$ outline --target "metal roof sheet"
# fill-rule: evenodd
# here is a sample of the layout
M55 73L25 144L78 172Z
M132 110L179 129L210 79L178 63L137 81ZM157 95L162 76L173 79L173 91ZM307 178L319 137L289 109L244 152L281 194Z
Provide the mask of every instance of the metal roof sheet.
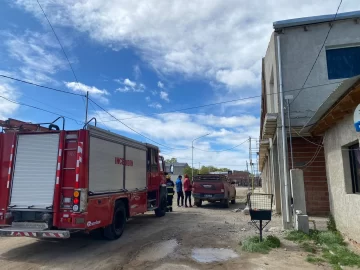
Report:
M360 75L347 79L343 81L335 88L321 105L315 113L306 124L304 127L308 127L311 129L312 126L317 123L332 106L348 91L351 86L359 80L360 80Z
M299 26L313 24L319 23L330 22L334 20L335 14L331 14L327 15L324 15L307 17L291 19L278 21L274 22L273 25L274 29L276 30L289 27ZM351 11L353 12L338 13L336 17L336 21L348 19L353 19L360 18L360 11Z

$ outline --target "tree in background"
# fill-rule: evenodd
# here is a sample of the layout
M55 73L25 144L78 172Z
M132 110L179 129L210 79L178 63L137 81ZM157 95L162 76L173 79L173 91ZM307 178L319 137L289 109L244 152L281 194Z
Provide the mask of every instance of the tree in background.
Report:
M177 158L174 158L173 156L173 158L165 160L165 162L170 164L177 163Z
M211 166L202 166L199 170L194 167L194 176L198 175L199 174L208 174L211 172L226 172L231 171L230 169L226 168L219 168L209 165ZM184 174L188 174L191 179L192 177L192 171L191 166L187 166L184 170Z
M184 172L183 173L184 175L187 174L191 180L192 178L192 168L189 166L188 166L184 168ZM198 175L199 174L199 170L195 168L194 169L194 176Z

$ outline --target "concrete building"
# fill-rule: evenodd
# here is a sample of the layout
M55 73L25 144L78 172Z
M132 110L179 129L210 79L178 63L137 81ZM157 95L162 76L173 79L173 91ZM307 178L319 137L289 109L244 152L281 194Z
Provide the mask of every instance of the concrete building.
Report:
M184 173L184 169L189 166L187 163L181 163L177 162L172 164L174 166L173 173L172 175L171 173L171 180L176 181L179 175L183 175ZM164 166L166 166L166 172L170 172L170 168L171 164L168 163Z
M286 229L291 227L291 207L289 169L294 168L303 169L306 195L306 204L309 215L327 215L329 211L329 195L326 177L325 160L322 148L318 149L317 145L323 141L321 136L314 137L309 132L311 118L333 89L345 79L360 74L359 60L360 38L360 11L337 14L335 21L335 15L329 15L303 18L274 22L274 31L270 39L266 54L262 62L262 92L259 164L265 191L275 194L275 211L283 213L283 224ZM292 141L292 159L289 139L291 134ZM286 98L292 98L287 102Z
M356 214L360 211L360 153L359 144L360 134L355 131L353 116L355 108L360 102L360 75L345 81L329 95L312 118L310 122L314 124L310 130L314 136L324 136L324 147L326 163L326 168L330 198L330 204L331 212L335 219L338 229L349 238L360 244L360 216Z

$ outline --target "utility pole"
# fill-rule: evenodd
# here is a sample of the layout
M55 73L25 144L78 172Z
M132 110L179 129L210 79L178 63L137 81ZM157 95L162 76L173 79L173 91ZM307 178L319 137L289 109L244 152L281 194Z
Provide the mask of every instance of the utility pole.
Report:
M89 93L87 90L86 97L86 105L85 120L85 125L88 121L88 105L89 97Z

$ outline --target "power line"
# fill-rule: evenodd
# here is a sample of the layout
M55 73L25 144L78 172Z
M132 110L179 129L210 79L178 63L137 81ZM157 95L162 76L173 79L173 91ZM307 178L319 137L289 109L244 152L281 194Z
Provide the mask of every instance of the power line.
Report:
M76 81L78 82L78 80L73 68L66 53L62 44L53 27L44 10L38 0L37 1L37 2L44 15L54 34L57 40L60 45L64 55L66 58L69 65L74 76Z
M70 113L69 112L54 106L38 100L26 95L22 94L22 96L23 96L34 101L47 106L50 107L51 107L58 110L68 114L72 114ZM84 125L83 122L79 121L76 121L76 124L83 126Z
M76 122L77 124L78 122L79 121L71 117L61 115L57 113L44 109L31 105L25 103L19 102L14 101L3 96L0 96L0 98L2 98L8 101L9 102L19 105L29 107L35 109L52 114L63 117L67 118Z
M341 0L339 4L336 12L334 18L330 24L330 27L328 31L324 41L313 64L310 70L302 87L303 89L301 89L297 95L295 97L290 103L290 105L293 103L300 94L303 91L304 87L308 80L312 71L313 70L318 59L324 47L330 33L332 29L333 25L332 23L335 21L339 11L341 5L343 0Z
M164 146L163 147L175 150L185 150L190 148L188 148L182 149L170 147L153 140L150 138L137 131L126 124L117 118L112 114L95 102L91 99L89 97L89 100L97 106L106 113L117 121L122 124L126 127L131 130L135 133L148 140L160 146Z
M0 73L0 77L1 77L13 80L27 84L50 90L64 93L77 96L86 96L84 95L75 93L63 90L58 89L51 87L46 86L34 83L20 79L5 75L1 74Z
M214 152L216 153L228 151L236 148L249 141L249 139L246 139L246 140L239 144L235 146L230 148L217 151L211 151L205 150L198 148L195 147L193 148L204 152Z
M218 105L240 101L257 98L261 98L261 95L257 95L259 96L254 96L236 99L221 102L213 103L206 104L197 106L184 108L176 110L167 111L159 113L151 113L151 115L158 115L176 112L179 112L189 110L206 107ZM332 85L335 84L339 84L339 82L331 82L333 83L328 83L316 85L300 88L292 89L285 91L284 92L284 93L302 90L303 89L308 89L317 87L322 86ZM119 120L127 120L139 118L145 118L149 116L147 115L140 115L121 119ZM279 94L279 92L275 92L277 93L271 93L265 94L265 96ZM106 121L102 121L105 122L112 122L117 120L108 120Z
M76 82L79 83L76 75L71 63L63 46L57 34L46 14L39 1L37 0L37 2L45 17L48 23L51 28L53 33L57 40L68 63L72 72ZM82 100L85 107L86 109L86 103L85 105L84 97L82 97Z

